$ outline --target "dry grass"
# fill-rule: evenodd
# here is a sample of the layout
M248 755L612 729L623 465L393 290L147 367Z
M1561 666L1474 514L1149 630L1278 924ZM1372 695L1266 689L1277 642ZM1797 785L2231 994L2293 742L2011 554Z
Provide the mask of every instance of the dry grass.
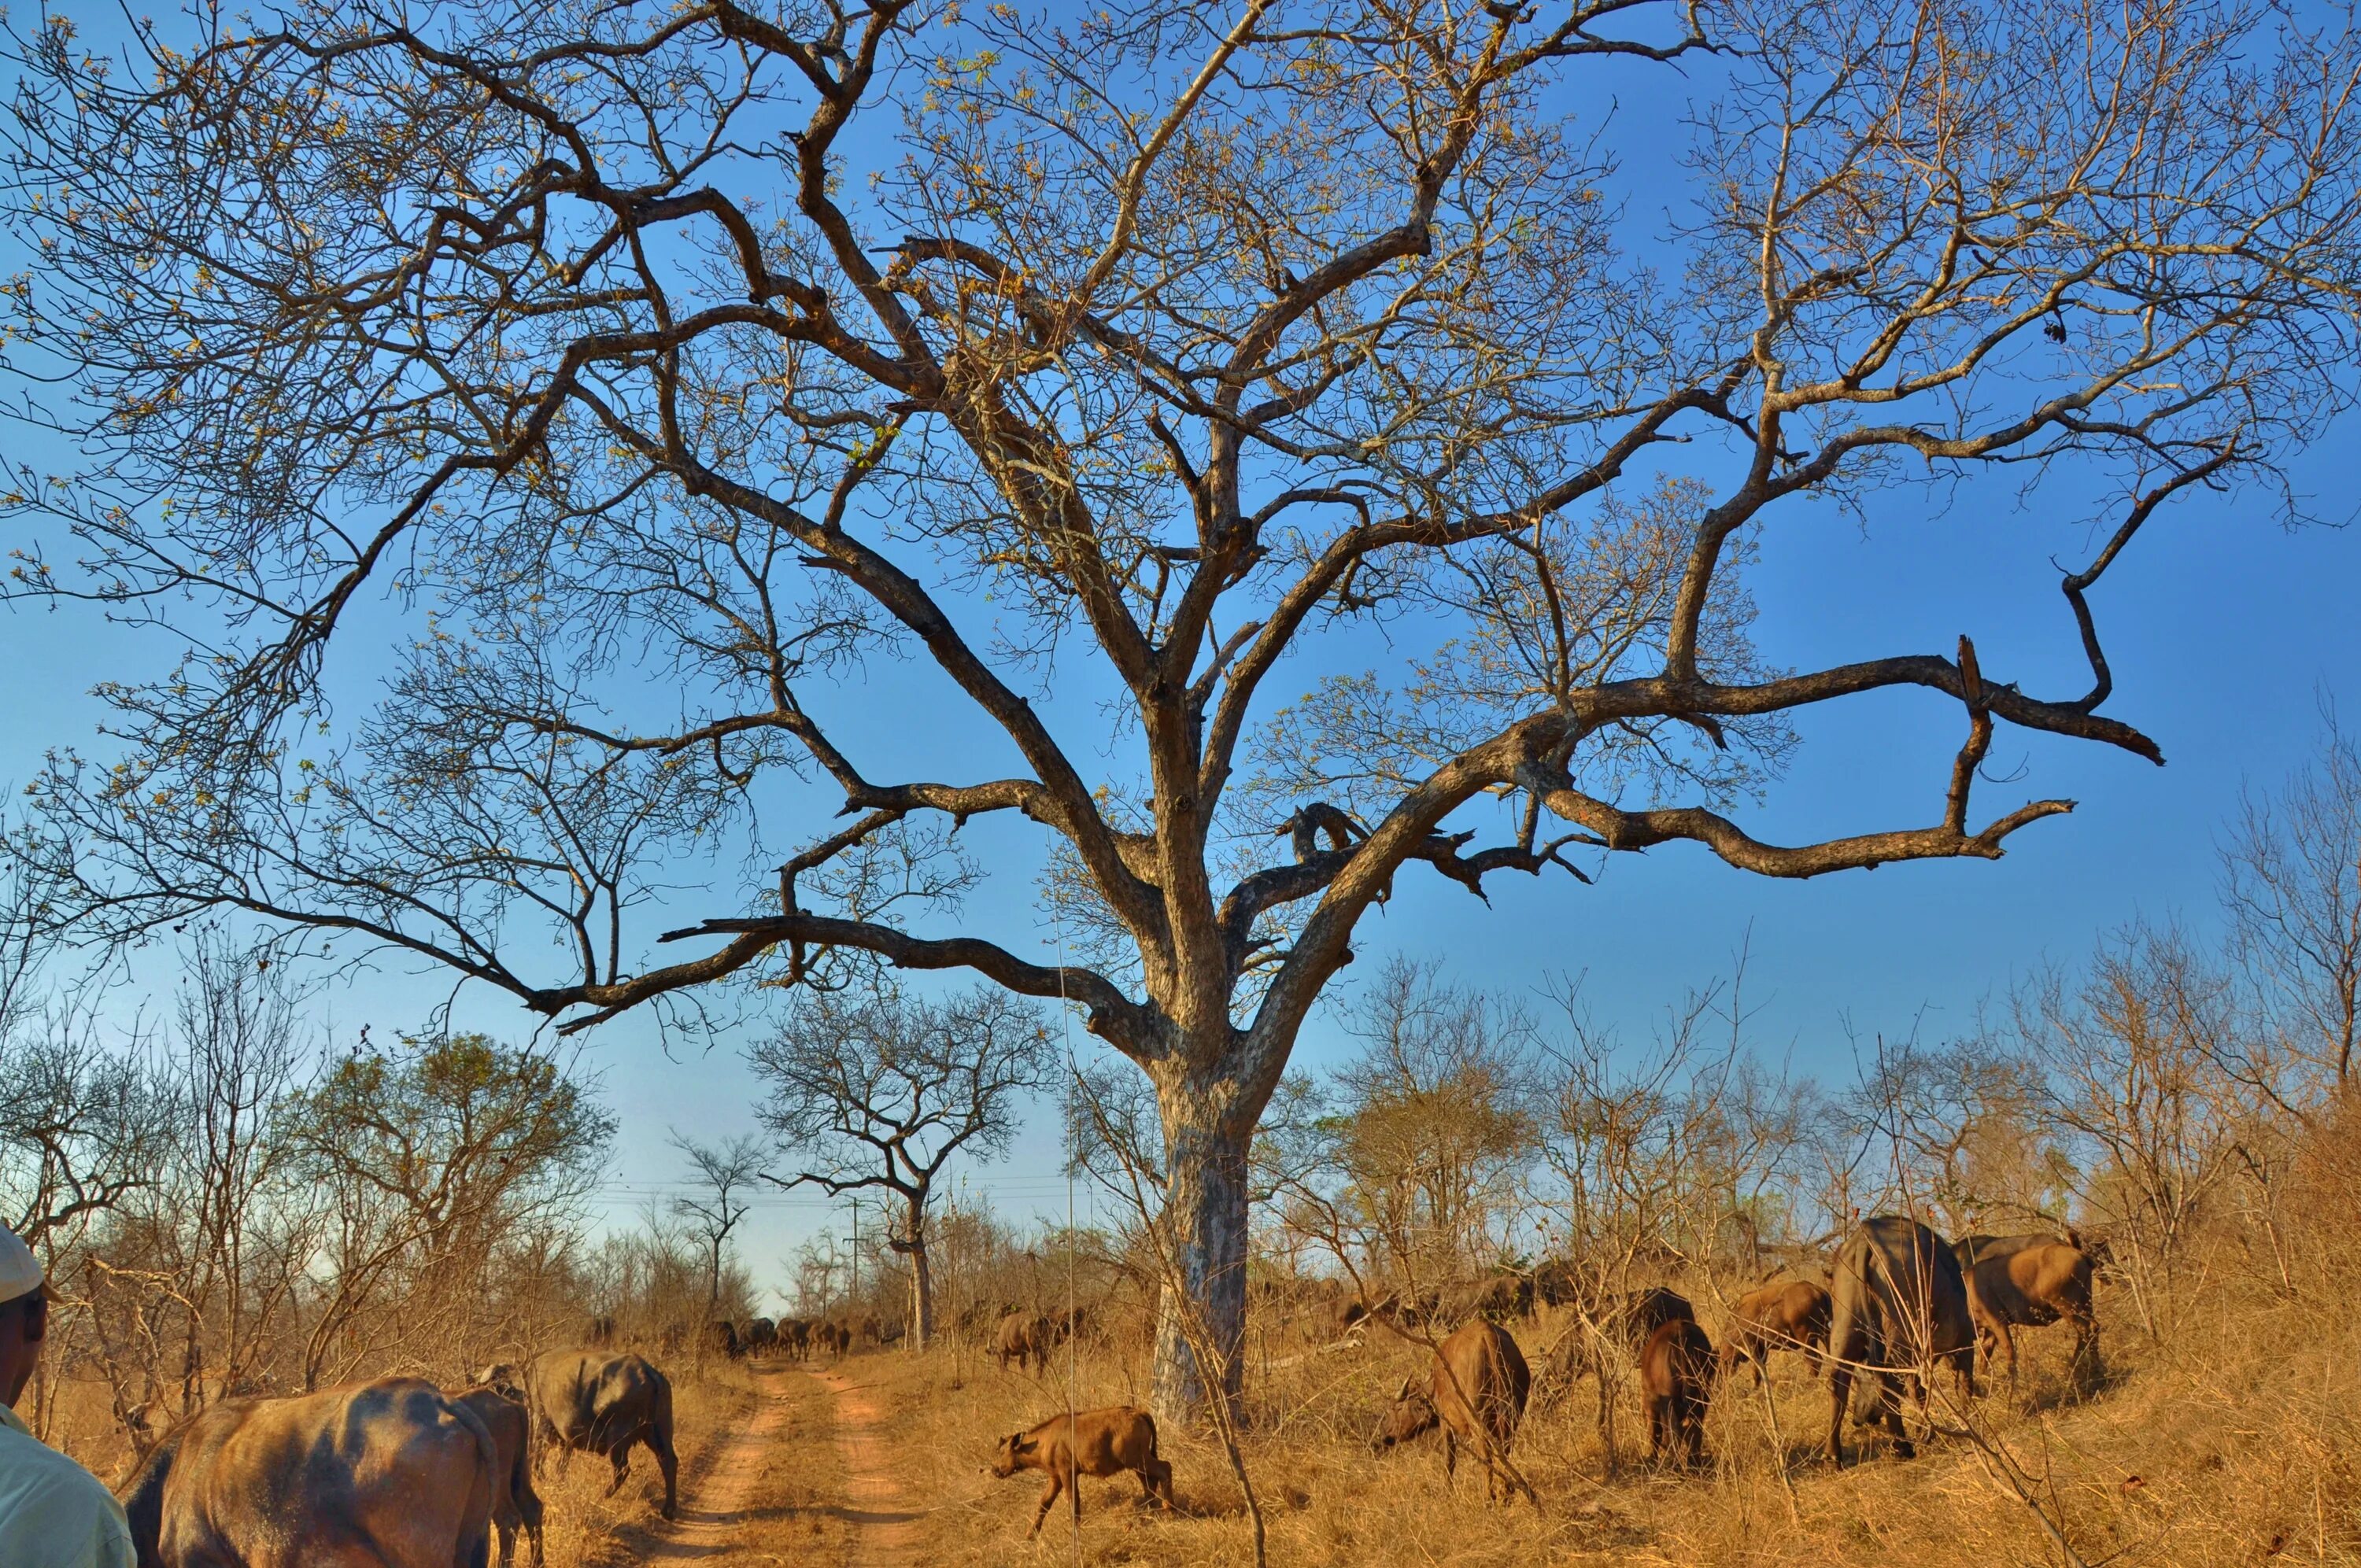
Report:
M1423 1353L1385 1335L1358 1349L1326 1354L1279 1338L1256 1345L1249 1459L1265 1505L1273 1563L1297 1565L1602 1563L1867 1564L2064 1563L2030 1506L1998 1479L1997 1461L1959 1430L1959 1414L1907 1464L1869 1443L1866 1461L1839 1474L1821 1455L1828 1397L1794 1357L1782 1357L1767 1395L1743 1372L1718 1398L1708 1431L1711 1468L1691 1475L1648 1467L1637 1408L1619 1409L1621 1464L1609 1475L1589 1383L1527 1420L1516 1452L1543 1506L1487 1507L1479 1471L1467 1466L1447 1489L1434 1439L1380 1460L1366 1445L1378 1414ZM2118 1291L2102 1293L2108 1381L2087 1400L2070 1394L2063 1328L2026 1333L2022 1387L1991 1388L1966 1414L1991 1449L2010 1456L2081 1562L2187 1565L2361 1562L2361 1491L2351 1461L2361 1429L2361 1330L2325 1299L2299 1301L2219 1278L2190 1293L2180 1330L2150 1341ZM551 1568L609 1568L695 1555L732 1564L862 1563L829 1392L800 1369L715 1367L675 1376L685 1508L695 1508L706 1475L767 1390L777 1422L725 1552L686 1552L657 1519L658 1479L642 1454L616 1498L600 1499L606 1467L581 1458L544 1476ZM1038 1478L993 1479L984 1468L998 1437L1065 1407L1065 1358L1040 1382L965 1349L858 1355L843 1368L888 1412L883 1457L908 1506L924 1510L909 1561L945 1565L1057 1564L1077 1558L1061 1509L1027 1542ZM1137 1479L1084 1482L1082 1561L1194 1568L1247 1561L1250 1537L1241 1496L1207 1434L1165 1431L1182 1509L1176 1517L1141 1507ZM105 1476L126 1458L92 1385L60 1385L57 1430L66 1446ZM1080 1406L1145 1399L1146 1347L1085 1347L1072 1372ZM1535 1363L1559 1325L1547 1316L1515 1330Z
M1609 1476L1590 1384L1527 1421L1516 1452L1543 1506L1487 1507L1479 1468L1446 1486L1434 1439L1382 1460L1369 1453L1365 1436L1420 1353L1390 1340L1337 1354L1271 1350L1248 1455L1268 1518L1271 1562L1283 1564L1779 1563L2059 1563L2065 1560L2035 1515L1948 1411L1936 1412L1960 1435L1937 1436L1906 1464L1871 1445L1867 1462L1837 1473L1820 1453L1828 1413L1825 1387L1784 1356L1767 1398L1743 1371L1717 1402L1709 1429L1710 1471L1685 1475L1649 1468L1636 1406L1619 1411L1623 1464ZM2020 1389L1989 1388L1966 1415L1989 1445L2018 1464L2035 1497L2083 1563L2197 1564L2361 1561L2361 1493L2352 1472L2361 1336L2336 1316L2223 1287L2202 1293L2208 1312L2161 1343L2147 1341L2113 1292L2101 1300L2111 1368L2105 1387L2079 1402L2068 1392L2065 1329L2026 1333ZM1043 1382L994 1368L987 1357L950 1353L858 1358L856 1372L893 1403L905 1495L928 1503L924 1561L952 1565L1073 1562L1075 1547L1061 1510L1027 1543L1038 1477L994 1481L983 1469L998 1437L1064 1407L1065 1363ZM1082 1556L1087 1562L1187 1565L1246 1562L1250 1526L1217 1448L1202 1435L1165 1432L1184 1512L1173 1519L1140 1507L1137 1479L1083 1483ZM1083 1407L1140 1398L1146 1372L1140 1356L1100 1350L1079 1358L1074 1398ZM1535 1360L1556 1326L1546 1320L1516 1331Z

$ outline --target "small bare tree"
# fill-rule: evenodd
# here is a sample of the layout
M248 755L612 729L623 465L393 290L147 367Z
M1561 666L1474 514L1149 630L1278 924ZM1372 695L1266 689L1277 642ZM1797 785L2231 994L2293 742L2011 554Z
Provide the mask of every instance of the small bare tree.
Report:
M692 1179L703 1190L674 1199L673 1211L697 1235L706 1251L708 1284L705 1320L710 1322L719 1312L724 1256L730 1236L750 1210L741 1195L760 1179L766 1149L762 1139L744 1134L716 1145L703 1144L675 1132L671 1145L688 1160Z
M2224 900L2232 918L2237 951L2271 1005L2281 1013L2286 1038L2344 1093L2351 1089L2361 1038L2361 748L2339 728L2332 712L2316 756L2309 767L2288 780L2274 798L2246 793L2224 854Z
M928 1238L937 1180L955 1154L987 1159L1005 1151L1015 1133L1020 1097L1041 1085L1050 1064L1044 1017L1037 1007L1004 992L979 989L940 1003L926 1003L886 987L853 996L821 992L801 999L774 1036L752 1049L749 1059L771 1089L759 1117L805 1168L788 1178L767 1178L785 1189L809 1183L834 1194L877 1190L899 1200L887 1234L889 1245L911 1265L909 1345L924 1349L935 1332L935 1301Z
M2246 1058L2237 1036L2244 1024L2232 981L2179 930L2137 925L2102 943L2079 976L2053 968L2022 989L2014 1004L2015 1040L2042 1070L2049 1119L2079 1154L2084 1202L2111 1226L2112 1254L2126 1274L2143 1324L2152 1336L2164 1332L2179 1305L2176 1288L2184 1245L2208 1199L2238 1168L2240 1087L2224 1063Z
M18 1235L36 1247L69 1240L79 1231L155 1182L169 1124L169 1101L142 1060L144 1043L137 1030L121 1042L107 1041L93 1012L56 999L10 1018L0 1014L0 1213Z

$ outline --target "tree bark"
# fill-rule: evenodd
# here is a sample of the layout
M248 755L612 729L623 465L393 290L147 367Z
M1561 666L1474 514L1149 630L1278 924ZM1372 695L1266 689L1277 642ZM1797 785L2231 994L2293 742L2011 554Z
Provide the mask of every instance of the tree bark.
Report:
M1156 1417L1174 1426L1194 1423L1210 1398L1208 1372L1217 1369L1228 1395L1236 1396L1241 1386L1248 1232L1247 1156L1254 1118L1235 1116L1208 1095L1174 1088L1160 1094L1166 1149L1165 1208L1161 1220L1170 1263L1160 1299L1152 1402ZM1183 1314L1193 1311L1200 1317L1200 1337L1224 1363L1219 1369L1202 1368L1186 1330Z
M911 1262L912 1294L909 1348L924 1351L931 1342L934 1329L934 1299L929 1260L924 1227L924 1197L913 1196L908 1199L905 1247Z

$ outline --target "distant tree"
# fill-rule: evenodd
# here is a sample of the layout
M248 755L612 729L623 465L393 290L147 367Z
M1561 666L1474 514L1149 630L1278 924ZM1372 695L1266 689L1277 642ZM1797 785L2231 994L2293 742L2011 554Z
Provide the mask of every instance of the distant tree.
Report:
M1346 1014L1345 1026L1362 1044L1325 1085L1326 1113L1316 1121L1358 1230L1372 1242L1370 1261L1406 1287L1425 1289L1457 1279L1491 1262L1507 1238L1498 1227L1513 1207L1529 1162L1541 1149L1533 1097L1531 1021L1489 995L1441 982L1434 965L1392 961Z
M703 1190L674 1199L672 1208L703 1243L707 1256L708 1292L705 1313L708 1322L719 1314L724 1255L730 1236L750 1210L741 1195L760 1179L766 1147L761 1139L745 1134L716 1145L705 1145L675 1132L671 1145L689 1161L691 1178Z
M928 1229L937 1180L954 1154L983 1158L1005 1152L1015 1134L1021 1096L1043 1085L1050 1059L1040 1010L1005 993L979 989L941 1003L928 1003L885 989L851 996L823 992L800 999L776 1034L753 1048L749 1058L771 1091L758 1113L802 1170L771 1179L785 1189L811 1183L834 1195L876 1190L897 1200L887 1237L892 1250L908 1259L911 1275L909 1343L921 1349L934 1335L935 1313Z
M322 1373L333 1337L375 1308L441 1314L453 1325L444 1337L456 1346L483 1328L490 1266L506 1237L528 1225L567 1222L603 1170L616 1123L565 1059L535 1048L507 1047L481 1034L430 1036L389 1049L362 1043L328 1064L316 1081L290 1098L280 1119L291 1153L334 1206L336 1240L333 1293L313 1325L309 1376ZM386 1303L379 1288L419 1280L434 1281L432 1292L409 1291Z
M2333 1081L2339 1093L2350 1093L2361 1042L2361 747L2336 724L2333 712L2312 763L2286 781L2275 796L2246 793L2224 854L2224 894L2241 956L2280 1018L2290 1043Z
M56 757L13 844L43 885L27 917L121 943L224 905L326 941L391 946L581 1029L647 1003L692 1018L718 981L838 984L882 968L969 970L1016 993L1066 1002L1153 1083L1180 1276L1235 1376L1244 1326L1250 1139L1304 1024L1369 912L1426 871L1479 895L1494 878L1690 843L1750 874L1795 878L1914 860L1997 857L2056 797L1977 816L1970 799L1999 723L2161 760L2150 737L2100 710L2114 688L2090 596L2163 504L2193 489L2273 478L2353 396L2350 303L2361 283L2361 42L2342 17L2214 0L1814 0L1444 5L1430 0L1125 0L1104 5L456 0L425 9L287 0L255 28L210 4L94 50L54 11L20 22L0 202L31 259L5 289L8 355L67 395L34 411L88 450L79 474L21 467L0 496L30 527L16 592L94 600L192 651L167 673L107 686L110 755ZM1982 472L2020 479L2026 507L2103 541L2061 579L2090 674L2059 693L1916 641L1802 669L1756 647L1750 572L1825 503L1885 523ZM1792 752L1799 713L1877 692L1957 703L1964 739L1905 825L1774 844L1741 819ZM1049 843L984 839L1055 916L1060 940L1013 941L950 903L979 873L956 830L988 814L1034 824ZM1681 167L1632 200L1614 159L1664 126L1592 116L1639 71L1697 98ZM1792 568L1779 581L1799 621L1890 625L1920 590L1898 574L1876 608ZM1154 1386L1159 1410L1198 1409L1202 1381L1168 1299ZM887 656L919 661L924 707L882 712L862 674ZM658 959L632 914L662 899L692 956ZM711 893L681 890L683 863L766 869ZM812 782L840 822L775 806ZM1397 639L1378 669L1354 630L1378 621Z
M170 1098L141 1059L138 1038L109 1042L91 1012L56 1000L0 1020L0 1219L34 1246L69 1239L138 1191L154 1187L171 1128Z

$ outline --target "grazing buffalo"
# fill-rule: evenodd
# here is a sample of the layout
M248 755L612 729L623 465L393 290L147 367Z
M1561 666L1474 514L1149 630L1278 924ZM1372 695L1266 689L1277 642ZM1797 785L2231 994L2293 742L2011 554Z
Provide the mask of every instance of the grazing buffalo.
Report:
M1048 1512L1062 1491L1068 1496L1077 1529L1082 1512L1077 1476L1111 1477L1128 1471L1139 1474L1146 1499L1159 1502L1169 1511L1174 1508L1170 1464L1159 1457L1157 1427L1148 1411L1126 1405L1056 1416L1002 1440L992 1465L993 1475L1005 1479L1025 1469L1042 1471L1049 1478L1028 1536L1037 1536Z
M672 1387L666 1376L642 1355L567 1350L544 1353L519 1367L504 1365L489 1369L479 1380L520 1397L529 1411L541 1445L554 1445L562 1453L587 1452L607 1456L614 1470L603 1497L613 1497L628 1476L629 1451L635 1442L645 1446L657 1460L664 1484L664 1518L677 1516L677 1462L675 1451Z
M1017 1312L1009 1314L1000 1324L994 1339L993 1353L1004 1371L1012 1361L1038 1376L1047 1368L1053 1352L1068 1334L1069 1321L1064 1313L1046 1314Z
M1898 1400L1903 1379L1907 1376L1922 1409L1926 1400L1925 1373L1939 1364L1949 1364L1972 1393L1974 1337L1964 1279L1956 1254L1929 1227L1905 1217L1888 1215L1867 1220L1846 1243L1834 1267L1829 1341L1831 1411L1828 1442L1831 1457L1839 1468L1843 1465L1842 1427L1855 1372L1874 1379L1869 1420L1884 1420L1902 1458L1916 1454L1904 1429Z
M1631 1292L1609 1305L1595 1320L1598 1332L1624 1344L1636 1356L1656 1329L1667 1321L1696 1321L1693 1307L1686 1298L1666 1288L1653 1287ZM1544 1402L1553 1403L1562 1398L1587 1375L1600 1369L1598 1347L1588 1335L1576 1332L1560 1333L1548 1357L1541 1382Z
M1629 1293L1611 1313L1609 1320L1610 1331L1635 1353L1642 1349L1659 1328L1667 1323L1697 1319L1689 1299L1664 1287L1653 1287Z
M765 1354L776 1348L779 1341L777 1326L774 1321L767 1318L756 1318L748 1323L741 1337L741 1351L748 1355Z
M390 1568L485 1568L496 1461L493 1439L472 1411L420 1379L396 1378L338 1387L302 1397L218 1403L168 1432L134 1472L121 1494L140 1568L303 1568L324 1563Z
M1441 1320L1457 1323L1479 1317L1498 1321L1530 1316L1534 1303L1534 1282L1529 1275L1504 1273L1457 1287L1443 1297L1437 1309Z
M2093 1265L2086 1252L2063 1243L2055 1242L2008 1251L1983 1254L1965 1272L1970 1308L1988 1374L1995 1349L2004 1349L2012 1385L2017 1377L2018 1363L2012 1326L2044 1326L2064 1319L2075 1331L2070 1374L2076 1388L2085 1391L2094 1385L2100 1370L2097 1324L2092 1308Z
M498 1539L498 1560L503 1568L511 1563L517 1529L522 1526L528 1539L532 1563L538 1568L544 1562L543 1531L544 1506L534 1488L531 1474L529 1418L523 1405L502 1389L485 1385L453 1395L454 1401L474 1413L492 1439L495 1453L491 1519Z
M1392 1314L1399 1303L1391 1294L1375 1303L1341 1289L1312 1301L1303 1321L1315 1343L1334 1343L1379 1316Z
M988 1344L994 1340L998 1324L1017 1310L1012 1302L985 1299L972 1302L959 1312L956 1330L964 1338L981 1344Z
M1535 1298L1543 1304L1559 1307L1571 1305L1581 1298L1581 1278L1572 1263L1563 1258L1544 1258L1532 1271L1532 1278Z
M1771 1283L1740 1299L1729 1336L1722 1350L1721 1373L1727 1377L1741 1360L1752 1363L1756 1387L1762 1386L1768 1354L1776 1350L1798 1350L1804 1354L1811 1376L1817 1376L1829 1332L1831 1299L1828 1290L1808 1281Z
M1447 1486L1455 1473L1457 1445L1464 1442L1476 1452L1486 1467L1488 1500L1508 1500L1523 1483L1506 1462L1530 1393L1532 1376L1515 1340L1497 1324L1478 1318L1455 1332L1438 1346L1424 1390L1406 1379L1372 1446L1380 1453L1439 1425L1443 1428Z
M1661 1462L1669 1449L1683 1464L1694 1467L1703 1459L1703 1430L1716 1371L1713 1347L1704 1331L1692 1318L1665 1321L1653 1331L1639 1354L1640 1385L1649 1430L1652 1461Z

